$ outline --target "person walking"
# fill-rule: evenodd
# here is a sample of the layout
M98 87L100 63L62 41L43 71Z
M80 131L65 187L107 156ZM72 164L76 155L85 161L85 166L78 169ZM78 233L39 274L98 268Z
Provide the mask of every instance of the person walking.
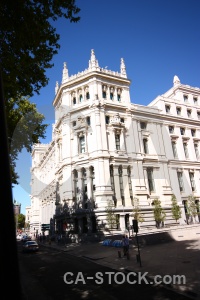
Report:
M127 236L123 235L122 239L123 253L125 257L127 254L127 252L129 248L129 240Z
M125 246L126 256L129 250L129 239L127 235L125 237L124 244L125 242Z

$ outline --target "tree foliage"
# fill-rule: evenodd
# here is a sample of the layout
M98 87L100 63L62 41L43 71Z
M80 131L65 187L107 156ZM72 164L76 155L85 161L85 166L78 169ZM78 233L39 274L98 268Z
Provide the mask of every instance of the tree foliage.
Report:
M40 0L0 0L0 38L1 42L0 53L0 62L2 73L4 89L4 95L7 101L9 98L18 99L25 96L32 96L34 92L39 93L40 88L47 85L48 79L45 73L47 69L53 66L51 62L54 55L58 53L60 36L53 25L57 19L63 17L70 20L70 22L75 22L79 21L80 17L76 17L80 10L75 4L75 0L50 0L46 1Z
M21 229L25 227L25 215L21 214L20 214L16 217L18 217L17 223L18 227L18 229Z
M144 216L141 211L139 205L139 198L135 198L134 196L133 201L133 213L132 215L135 221L136 219L137 221L142 223L143 221L144 223Z
M176 220L176 222L181 218L182 212L181 214L181 209L177 202L176 196L173 194L171 198L172 206L172 218Z
M48 84L48 79L45 71L53 66L51 62L54 55L57 54L60 47L59 42L60 37L56 30L54 21L62 17L67 19L71 22L78 22L80 18L77 14L81 11L76 5L74 0L50 0L46 1L40 0L0 0L0 38L1 42L0 53L0 68L3 84L3 90L5 102L11 162L12 183L17 183L18 176L15 171L15 163L18 154L24 146L30 153L33 143L38 142L39 138L45 138L45 131L48 124L43 124L44 116L37 111L35 104L31 103L28 99L36 93L39 94L40 89Z
M114 204L112 200L108 200L107 205L105 209L106 211L106 215L107 223L109 228L112 229L117 228L115 227L119 224L118 223L116 216L115 211L114 207L115 208Z
M154 218L156 222L157 227L161 226L160 225L160 223L164 222L164 221L166 218L166 214L164 210L161 205L161 201L160 200L156 198L153 202L154 208L153 207Z
M43 124L44 116L37 111L35 104L30 102L28 99L23 98L19 100L9 99L6 107L7 111L8 127L8 140L10 155L12 182L13 184L17 184L18 175L15 171L16 161L19 153L24 147L30 153L32 149L32 144L39 142L39 138L45 138L45 131L48 124Z
M192 217L192 219L195 218L198 214L198 206L196 202L196 199L192 194L188 196L187 201L187 211L188 215Z

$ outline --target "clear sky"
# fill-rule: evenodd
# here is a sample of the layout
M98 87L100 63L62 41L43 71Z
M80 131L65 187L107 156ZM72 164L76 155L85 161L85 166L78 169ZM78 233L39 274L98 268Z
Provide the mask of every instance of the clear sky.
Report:
M54 112L52 104L55 94L55 84L57 80L61 84L63 64L66 61L70 76L87 69L91 50L93 48L100 67L115 71L120 71L120 59L124 58L128 78L131 80L131 101L137 104L146 105L172 87L174 75L178 75L181 83L200 88L200 0L126 0L120 1L112 0L77 0L77 5L81 10L80 14L81 20L77 23L71 23L67 20L61 19L55 23L57 31L60 35L60 48L58 53L53 59L54 67L46 72L50 83L40 91L40 95L32 97L31 101L37 104L38 111L44 114L46 118L45 123L50 124L46 133L46 139L40 142L49 144L51 137L52 123L54 123ZM30 178L31 156L24 151L19 156L17 163L17 170L20 177L18 186L13 189L13 198L21 203L21 213L25 214L25 207L30 205Z

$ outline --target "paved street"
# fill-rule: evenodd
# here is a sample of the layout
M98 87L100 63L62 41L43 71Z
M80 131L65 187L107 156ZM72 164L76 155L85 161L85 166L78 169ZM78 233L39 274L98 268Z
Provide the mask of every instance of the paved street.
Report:
M178 293L186 295L192 299L200 299L200 273L199 269L200 261L200 257L199 253L200 247L200 228L199 224L194 226L188 226L174 230L168 230L165 232L155 231L146 233L144 232L140 234L139 239L140 243L141 267L135 256L139 253L135 242L130 244L130 260L122 256L120 259L118 251L122 249L109 246L103 246L102 242L88 243L78 244L74 243L65 245L52 242L50 246L49 243L42 243L41 246L52 249L56 249L67 254L70 254L72 257L83 258L98 265L106 267L117 272L136 272L142 274L147 273L148 280L154 282L155 276L160 275L159 279L166 279L164 286L169 289L177 291ZM178 275L185 279L185 283L182 281L178 284L176 275ZM111 237L114 241L115 236Z

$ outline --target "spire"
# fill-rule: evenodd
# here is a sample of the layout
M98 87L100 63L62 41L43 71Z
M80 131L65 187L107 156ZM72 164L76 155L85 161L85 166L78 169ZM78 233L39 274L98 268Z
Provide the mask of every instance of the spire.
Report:
M68 79L69 75L68 77L68 71L67 66L65 61L64 63L63 72L62 79L62 83L65 83Z
M178 76L175 75L173 81L174 86L179 85L180 84L180 80L179 80Z
M98 62L98 61L95 56L94 50L92 48L91 53L91 57L89 61L89 68L98 68L99 67Z
M121 75L126 78L127 78L126 69L125 65L124 60L125 59L121 58L121 62L120 69Z
M59 87L58 81L56 81L55 92L55 96L57 94Z

